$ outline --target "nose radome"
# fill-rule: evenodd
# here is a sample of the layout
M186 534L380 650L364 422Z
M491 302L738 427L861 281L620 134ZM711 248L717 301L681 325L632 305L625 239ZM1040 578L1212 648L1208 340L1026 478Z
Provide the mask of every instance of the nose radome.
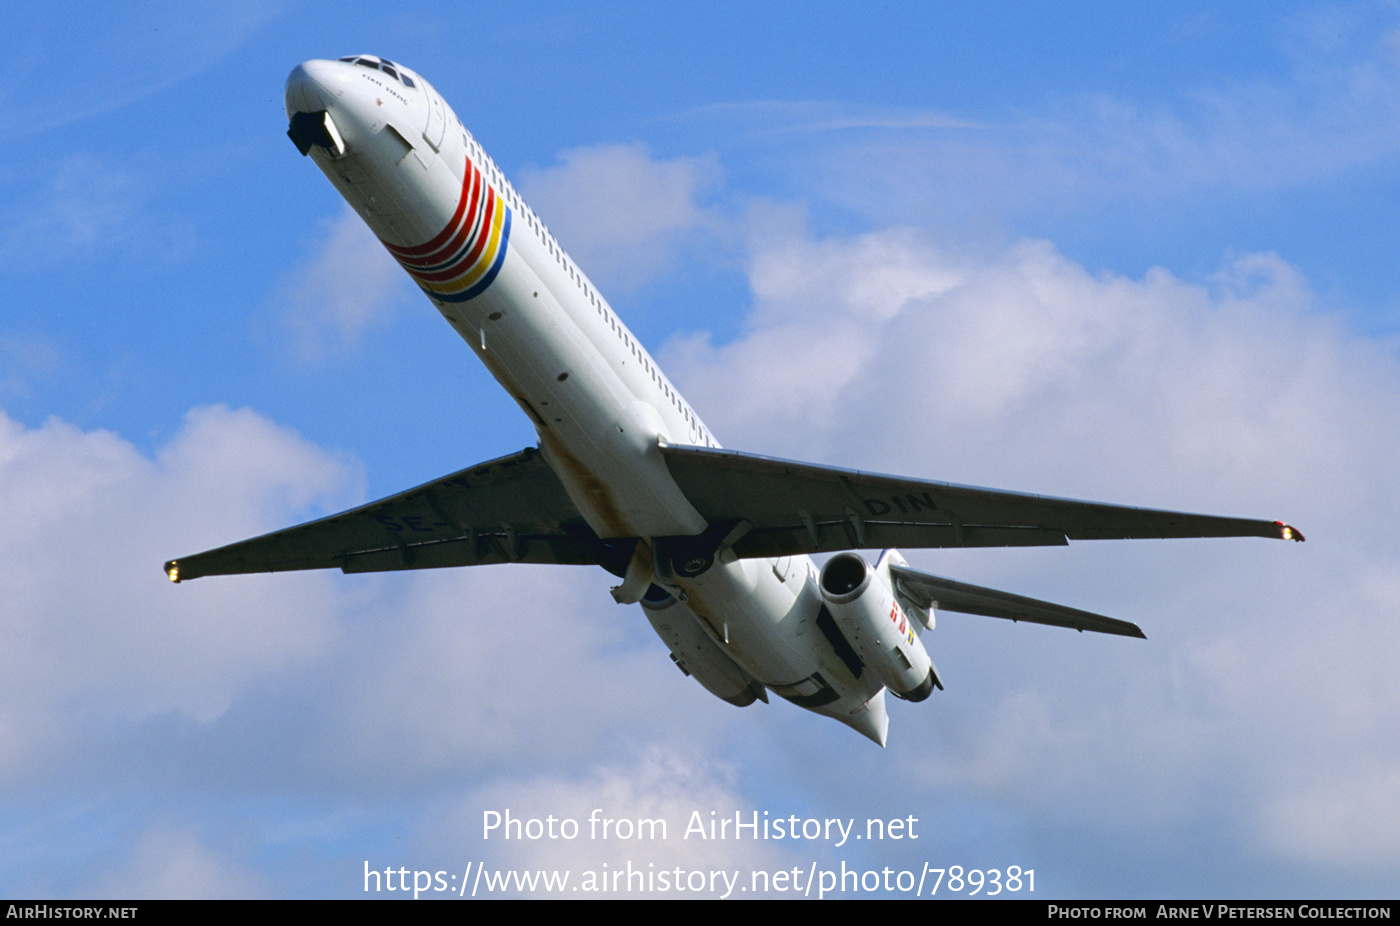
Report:
M342 91L347 77L344 63L319 59L304 62L293 69L287 80L285 92L285 106L289 120L298 112L309 113L327 110L332 107Z
M369 145L385 123L382 101L372 86L357 77L357 66L346 61L317 60L304 62L292 71L287 80L285 103L290 126L289 135L305 155L313 144L325 147L336 157Z
M285 93L285 106L289 122L288 135L303 155L308 155L314 145L325 148L336 158L346 153L345 143L328 111L334 107L338 94L331 88L337 80L335 72L337 62L314 60L305 62L294 69L288 77Z

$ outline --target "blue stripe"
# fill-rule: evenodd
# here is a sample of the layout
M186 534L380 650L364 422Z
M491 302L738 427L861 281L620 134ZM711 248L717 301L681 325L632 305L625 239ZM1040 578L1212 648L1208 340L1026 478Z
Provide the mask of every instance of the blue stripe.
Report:
M513 212L502 203L502 207L506 209L503 225L501 240L496 258L490 269L477 283L460 293L447 295L424 289L425 294L435 301L447 303L458 303L465 302L481 294L494 280L502 267L508 247Z

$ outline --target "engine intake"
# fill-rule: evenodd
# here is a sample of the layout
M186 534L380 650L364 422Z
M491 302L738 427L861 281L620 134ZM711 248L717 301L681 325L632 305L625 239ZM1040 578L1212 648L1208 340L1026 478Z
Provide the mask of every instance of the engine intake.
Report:
M824 566L819 577L820 590L834 620L865 666L895 695L908 701L923 701L939 683L935 669L918 635L920 623L909 616L894 594L886 559L895 553L887 554L874 569L858 553L844 552L832 557Z

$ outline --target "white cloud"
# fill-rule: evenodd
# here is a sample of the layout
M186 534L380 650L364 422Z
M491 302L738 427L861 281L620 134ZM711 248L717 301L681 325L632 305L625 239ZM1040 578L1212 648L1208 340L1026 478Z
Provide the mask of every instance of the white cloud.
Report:
M672 666L664 648L635 607L617 606L608 595L610 577L595 569L502 566L462 570L436 570L390 580L349 613L353 632L333 701L313 752L367 780L406 787L447 773L475 773L496 767L503 755L523 764L597 761L599 744L623 732L640 741L671 738L674 716L648 710L649 701L663 693L681 708L711 697ZM691 739L704 739L730 719L718 710L689 728Z
M35 774L96 730L118 729L167 712L205 724L221 715L255 677L314 659L335 635L328 588L314 579L291 586L278 578L172 587L159 568L164 560L270 530L321 505L343 503L360 489L358 469L247 410L216 408L194 409L180 432L151 460L110 431L83 432L55 419L34 430L0 415L0 502L8 513L0 530L0 557L7 565L0 577L0 623L6 643L0 662L0 775L11 779Z
M836 132L864 129L929 130L987 128L984 124L935 110L882 105L862 107L839 101L817 101L795 102L767 100L763 101L708 104L680 114L676 118L723 119L737 119L749 124L748 132L759 135Z
M956 481L1034 477L1045 492L1120 491L1150 483L1159 506L1167 503L1163 477L1206 503L1243 486L1253 499L1304 486L1337 468L1338 448L1356 445L1368 460L1389 449L1394 429L1371 426L1353 396L1393 390L1393 364L1380 349L1320 314L1296 271L1273 255L1247 255L1231 261L1212 285L1187 283L1158 268L1139 280L1090 274L1043 242L1022 242L991 258L949 255L908 232L890 231L844 241L778 242L753 257L754 312L743 336L716 348L703 333L682 335L662 350L663 363L727 443L776 453L805 442L842 449L834 463L940 473ZM1339 491L1349 498L1368 482L1336 479ZM1341 466L1370 465L1344 455Z
M354 210L347 207L338 218L325 224L325 235L309 262L281 287L276 299L292 357L299 361L319 362L355 351L370 333L391 323L406 288L405 275Z
M1392 354L1325 312L1300 271L1273 253L1231 255L1215 275L1195 283L1156 267L1139 278L1091 273L1043 241L1022 241L990 254L952 252L907 229L815 241L786 220L766 224L758 209L750 219L748 280L754 306L738 336L720 345L705 331L680 333L660 352L663 365L729 446L783 456L1061 495L1294 520L1313 540L1301 548L1246 540L1154 545L1080 545L1069 551L944 554L941 572L972 569L965 577L1142 620L1151 639L1137 651L1024 626L991 638L956 616L932 645L952 645L956 661L943 667L966 688L947 738L921 746L923 712L896 710L891 749L918 796L967 789L1052 824L1122 831L1149 842L1209 814L1248 843L1241 851L1302 860L1341 859L1337 836L1359 819L1388 818L1391 789L1374 775L1334 789L1319 755L1343 756L1373 768L1395 763L1399 701L1380 653L1394 650L1399 577L1389 525L1398 513L1386 474L1400 447L1400 434L1389 411L1400 396L1400 371ZM1394 848L1378 829L1362 841L1390 859Z
M1400 442L1392 411L1400 386L1395 356L1325 313L1298 270L1275 254L1240 254L1201 283L1156 268L1139 277L1092 273L1042 241L1023 241L991 254L955 253L908 229L814 240L790 222L797 209L756 209L747 221L752 315L727 343L704 332L681 335L661 353L664 365L730 446L844 465L1133 503L1290 518L1311 536L1303 547L1254 541L1076 546L1067 550L921 554L933 570L1142 621L1151 639L1143 644L948 616L930 640L950 688L925 705L894 705L890 750L881 753L836 725L780 703L734 711L676 672L635 608L613 606L597 570L483 569L336 580L320 575L210 579L172 589L156 569L164 558L243 538L355 500L355 468L251 412L200 409L153 459L114 434L0 421L0 548L5 652L0 664L0 772L9 782L87 776L99 804L121 786L83 765L76 744L95 738L149 772L171 720L192 777L230 776L267 806L315 792L317 801L369 805L407 829L420 856L476 853L480 810L507 804L534 815L684 816L689 809L818 804L827 812L958 816L968 795L1031 825L1152 846L1208 821L1239 842L1219 857L1333 867L1393 862L1399 849L1380 821L1394 816L1399 710L1391 665L1400 585L1390 473ZM661 203L645 239L593 237L619 261L609 272L644 280L717 224L700 201L706 162L654 164L640 149L603 150L558 167L561 197L577 192L580 177L650 176L623 212ZM314 264L291 286L306 355L348 348L375 326L398 272L348 213ZM240 894L243 862L176 815L142 835L121 873L159 893L180 882ZM628 848L526 844L497 856L503 867L661 860ZM769 868L785 861L771 846L734 857L697 844L666 847L668 865ZM341 837L354 821L310 826L319 849Z
M1293 15L1297 25L1276 24L1285 44L1265 43L1261 60L1240 67L1237 79L1205 72L1195 86L1174 81L1057 95L1035 108L966 118L921 107L858 106L838 101L763 102L708 107L685 114L711 138L763 138L769 151L790 142L784 176L800 193L882 225L895 220L959 227L962 233L1004 235L1006 225L1025 228L1025 217L1061 216L1056 226L1071 234L1078 230L1061 217L1087 214L1100 230L1122 223L1139 233L1152 229L1153 214L1143 206L1192 204L1191 222L1212 221L1217 198L1241 199L1304 189L1369 170L1391 171L1400 149L1391 127L1400 119L1400 69L1393 9L1339 14L1345 27L1314 11ZM1315 209L1321 221L1335 220L1330 210L1292 201L1276 213L1292 223Z
M434 794L444 780L510 789L516 769L609 768L618 743L685 745L702 751L741 716L676 671L636 608L618 606L607 596L608 577L596 571L505 567L338 579L325 574L213 577L173 587L159 569L163 560L261 533L356 502L363 487L358 467L247 410L194 409L178 432L151 458L109 431L85 432L55 419L36 429L0 417L0 502L8 512L0 538L3 653L0 667L0 780L35 793L35 813L54 825L17 833L8 875L47 893L93 896L243 896L296 887L248 867L258 851L189 793L255 781L249 801L345 790L391 804L406 821L415 797L441 807ZM292 846L341 838L359 819L310 822L303 811L261 842ZM646 765L635 795L664 773ZM685 792L705 801L712 792L693 782ZM90 842L119 841L95 855Z
M715 157L682 157L658 162L641 144L600 146L563 152L558 166L522 171L520 189L559 240L598 285L606 289L630 289L643 284L672 267L678 246L694 241L697 233L715 230L715 220L700 203L702 197L716 187L722 175Z
M779 872L804 863L790 852L792 843L742 838L711 839L689 826L697 820L702 828L719 819L733 820L737 810L751 823L754 812L751 802L739 794L736 771L703 758L692 750L651 747L627 761L611 761L576 772L559 770L520 781L501 780L463 797L456 808L423 831L422 838L435 852L483 860L489 868L523 871L558 870L570 872L570 887L559 896L687 897L724 895L726 881L704 877L713 872L738 873L743 881L734 884L733 897L751 893L750 871ZM484 831L488 811L517 820L570 820L577 824L577 838L506 838L505 827ZM595 893L583 887L590 873L600 887ZM675 869L681 870L681 889L675 888ZM689 885L703 881L706 887L693 891ZM610 880L618 872L625 876L619 882Z
M1384 775L1334 776L1338 769L1395 767L1400 701L1386 657L1400 645L1400 550L1394 538L1393 460L1400 455L1400 367L1394 356L1322 312L1301 274L1274 254L1232 257L1212 280L1191 284L1157 268L1140 279L1089 273L1044 242L1020 242L993 256L950 255L908 232L887 231L857 238L760 242L751 264L755 307L747 331L719 348L703 335L681 335L661 353L666 368L729 447L890 472L1128 503L1293 519L1312 540L1302 547L1247 540L1146 545L1082 544L1063 551L953 552L918 556L937 571L1143 621L1148 643L1092 640L1028 627L972 629L969 618L947 617L929 645L957 656L942 671L974 695L954 694L959 720L951 742L925 743L911 726L929 721L902 710L892 718L891 746L917 794L957 787L1023 806L1035 819L1132 832L1147 840L1210 812L1259 841L1253 849L1293 858L1339 857L1337 840L1356 820L1391 817L1394 788ZM1361 841L1393 861L1395 842L1368 828Z
M940 294L959 284L959 271L909 237L898 233L866 236L851 242L820 242L786 237L774 242L757 242L749 273L755 303L742 338L716 348L707 332L684 333L661 351L662 361L702 414L723 407L726 417L708 416L721 437L732 427L761 433L768 447L776 433L790 434L795 444L818 437L806 423L839 421L867 400L861 372L876 364L882 327L910 301Z
M1393 871L1394 860L1400 857L1400 833L1395 824L1400 818L1400 771L1392 764L1344 768L1328 763L1328 773L1281 794L1261 810L1262 839L1278 857L1343 869Z

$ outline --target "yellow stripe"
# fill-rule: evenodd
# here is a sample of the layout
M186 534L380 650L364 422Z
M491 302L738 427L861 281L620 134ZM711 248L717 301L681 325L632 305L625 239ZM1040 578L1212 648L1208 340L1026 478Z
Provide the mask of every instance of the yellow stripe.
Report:
M463 291L480 279L490 269L499 249L505 211L504 201L498 196L495 197L497 206L488 243L478 261L465 276L457 278L443 288L434 290L445 294L452 294Z

